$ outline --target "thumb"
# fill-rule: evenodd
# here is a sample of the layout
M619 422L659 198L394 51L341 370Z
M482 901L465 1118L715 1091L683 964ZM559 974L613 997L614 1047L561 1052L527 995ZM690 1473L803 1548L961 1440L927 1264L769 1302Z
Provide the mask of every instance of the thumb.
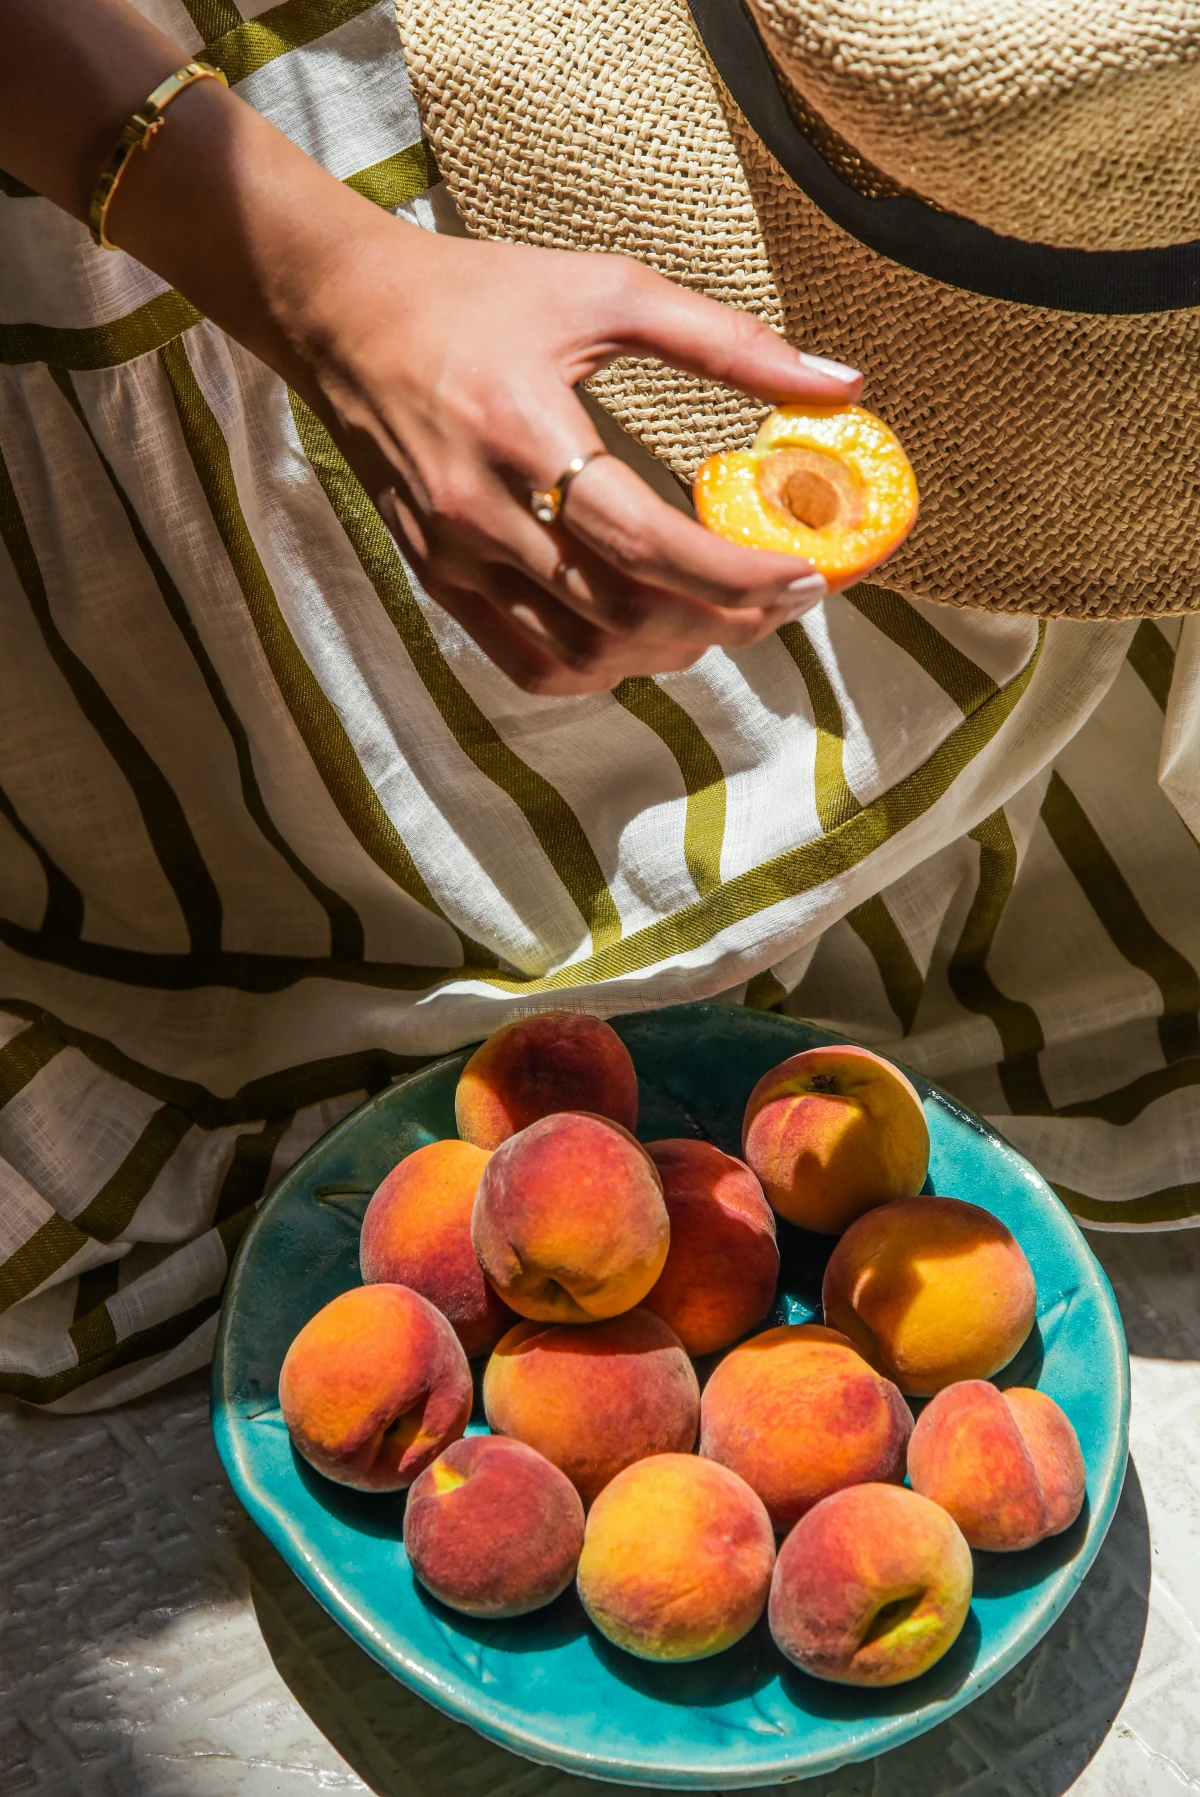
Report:
M625 264L610 303L606 351L596 368L619 355L654 357L670 366L717 381L764 400L781 403L805 400L823 404L852 403L861 395L863 377L858 370L825 357L796 350L785 339L749 313L685 290L640 264Z

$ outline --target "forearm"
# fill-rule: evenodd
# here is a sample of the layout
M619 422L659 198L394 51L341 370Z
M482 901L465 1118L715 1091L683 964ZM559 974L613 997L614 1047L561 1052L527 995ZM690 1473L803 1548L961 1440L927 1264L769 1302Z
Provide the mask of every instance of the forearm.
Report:
M107 228L111 240L161 275L206 314L287 378L305 388L308 367L336 326L336 286L347 240L354 239L356 257L370 254L381 233L403 232L417 258L424 233L397 223L334 179L264 118L214 80L192 84L171 103L161 130L129 159L111 203ZM0 0L0 166L81 220L87 218L92 192L127 120L159 83L193 55L119 0Z

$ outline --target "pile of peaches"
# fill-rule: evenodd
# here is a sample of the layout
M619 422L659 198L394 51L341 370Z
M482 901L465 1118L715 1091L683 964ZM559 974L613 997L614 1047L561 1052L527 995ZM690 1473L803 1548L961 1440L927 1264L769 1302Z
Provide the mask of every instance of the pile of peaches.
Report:
M586 1612L608 1641L646 1660L689 1662L729 1648L767 1612L772 1638L792 1663L826 1680L878 1687L917 1677L950 1648L965 1621L973 1588L972 1550L1019 1551L1070 1526L1083 1507L1085 1467L1071 1422L1045 1393L988 1382L1021 1348L1036 1320L1035 1278L1017 1240L994 1214L953 1198L921 1195L930 1149L919 1095L890 1062L852 1045L809 1049L767 1072L749 1096L740 1160L697 1138L637 1142L638 1081L626 1047L607 1023L574 1013L546 1013L504 1026L468 1059L455 1094L459 1139L436 1141L401 1159L369 1201L360 1241L362 1284L331 1301L300 1330L282 1365L279 1401L296 1450L325 1477L371 1492L408 1490L402 1537L414 1575L439 1601L474 1617L515 1617L550 1603L575 1579ZM767 1327L779 1276L776 1218L837 1239L823 1278L824 1323ZM470 1359L485 1356L481 1393L490 1433L464 1437L474 1398ZM915 1422L907 1398L928 1399Z

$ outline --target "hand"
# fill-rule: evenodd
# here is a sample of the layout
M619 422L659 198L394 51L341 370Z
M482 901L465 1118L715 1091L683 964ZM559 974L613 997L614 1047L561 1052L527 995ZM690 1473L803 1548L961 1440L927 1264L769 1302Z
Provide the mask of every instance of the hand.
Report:
M710 534L659 498L625 464L606 455L573 480L558 524L547 529L529 511L530 489L548 487L573 458L602 446L573 388L618 355L651 356L770 400L853 401L861 384L854 371L799 354L751 317L680 289L631 261L437 237L392 218L336 181L233 93L204 80L172 102L168 126L126 166L108 215L108 233L290 382L325 420L432 594L521 687L546 694L606 690L627 676L687 667L711 645L745 647L816 602L827 589L804 560L742 548ZM81 218L106 157L130 112L187 54L122 0L0 0L0 164Z
M686 668L712 644L744 648L810 607L828 590L808 562L740 547L712 534L658 497L626 464L609 455L592 462L570 483L558 524L547 528L530 513L530 489L547 487L573 458L602 445L573 387L618 355L651 356L771 400L855 400L862 384L854 371L800 355L754 318L679 289L634 261L416 235L382 219L306 308L305 335L311 339L314 316L336 320L306 352L311 395L429 591L524 690L559 694L609 689L626 676Z

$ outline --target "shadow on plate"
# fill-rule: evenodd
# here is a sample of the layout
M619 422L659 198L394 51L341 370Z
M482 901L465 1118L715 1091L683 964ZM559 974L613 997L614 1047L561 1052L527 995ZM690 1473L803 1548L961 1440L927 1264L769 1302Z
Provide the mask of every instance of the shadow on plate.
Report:
M1023 1662L964 1712L888 1755L878 1780L890 1797L955 1797L967 1788L974 1797L1063 1797L1099 1749L1121 1705L1137 1665L1146 1619L1150 1570L1149 1534L1140 1485L1131 1461L1115 1519L1092 1570L1067 1610ZM435 1711L380 1668L328 1618L261 1535L247 1521L240 1539L258 1622L275 1666L299 1703L377 1797L463 1797L478 1791L520 1791L522 1797L595 1797L633 1787L609 1786L531 1765ZM853 1765L803 1784L804 1797L861 1797L876 1775ZM863 1696L786 1672L803 1706L861 1704ZM632 1680L646 1675L622 1656L621 1677ZM779 1668L764 1643L760 1663L772 1677ZM910 1694L880 1693L875 1701L911 1704ZM724 1654L707 1663L718 1678L730 1661ZM802 1788L786 1784L768 1788L778 1797ZM944 1676L964 1676L951 1655ZM565 1593L564 1624L570 1626L572 1599ZM667 1669L647 1668L648 1673L668 1679ZM754 1680L752 1665L734 1675ZM981 1582L998 1575L981 1567ZM482 1641L490 1625L476 1624Z
M756 1695L778 1676L781 1660L771 1640L764 1617L743 1640L712 1658L674 1666L644 1661L623 1652L592 1630L592 1649L607 1670L622 1683L657 1701L690 1708L716 1708Z
M383 1539L401 1541L407 1493L365 1492L330 1480L317 1471L292 1447L292 1460L298 1479L328 1513L344 1526L360 1534Z
M824 1718L849 1721L903 1714L950 1699L974 1670L982 1639L979 1621L972 1610L951 1650L921 1677L904 1685L872 1690L820 1681L789 1665L784 1668L781 1678L783 1689L803 1712Z
M1074 1523L1060 1534L1046 1539L1030 1549L1011 1553L975 1552L975 1594L988 1597L1007 1597L1038 1583L1075 1557L1085 1542L1090 1515L1090 1502L1085 1498L1083 1509Z
M415 1595L425 1608L437 1617L443 1627L471 1640L481 1647L496 1651L519 1654L534 1651L550 1651L566 1645L588 1632L589 1623L573 1585L537 1614L537 1631L530 1630L524 1617L496 1620L476 1619L457 1613L432 1596L413 1576L412 1583Z

